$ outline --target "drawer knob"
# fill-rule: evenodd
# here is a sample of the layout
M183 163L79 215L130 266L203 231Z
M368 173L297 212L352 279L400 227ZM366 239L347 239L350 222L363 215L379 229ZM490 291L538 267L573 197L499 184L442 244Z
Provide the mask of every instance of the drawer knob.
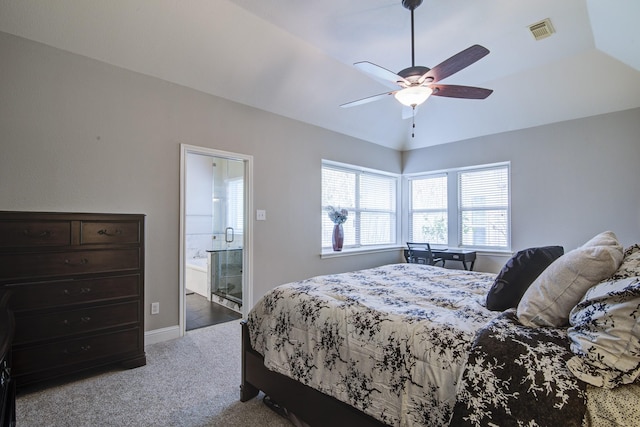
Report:
M67 265L72 266L76 266L88 264L89 260L86 258L82 258L78 261L80 262L75 263L68 259L65 259L64 263Z
M85 316L87 317L81 317L77 322L73 322L66 319L65 318L62 322L63 325L67 326L71 326L75 323L80 324L85 324L90 322L91 318L92 317Z
M119 229L114 229L116 230L112 233L109 233L107 229L102 229L98 231L99 236L100 235L109 236L118 236L122 234L122 231Z
M32 233L29 229L25 229L24 231L23 229L23 235L30 238L46 238L51 236L51 231L47 230L45 230L39 233Z
M91 348L91 346L89 345L82 345L84 346L80 346L78 349L72 350L68 349L64 349L63 353L71 355L76 354L83 352L89 351Z
M81 288L75 292L72 292L72 291L68 289L64 289L63 292L66 295L84 294L90 293L91 292L91 288L83 288L85 287Z

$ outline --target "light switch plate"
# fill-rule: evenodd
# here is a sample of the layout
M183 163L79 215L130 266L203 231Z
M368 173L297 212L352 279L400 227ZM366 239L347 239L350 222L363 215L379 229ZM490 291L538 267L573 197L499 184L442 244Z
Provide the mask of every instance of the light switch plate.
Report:
M265 221L266 219L266 210L257 210L256 213L256 220L261 221Z

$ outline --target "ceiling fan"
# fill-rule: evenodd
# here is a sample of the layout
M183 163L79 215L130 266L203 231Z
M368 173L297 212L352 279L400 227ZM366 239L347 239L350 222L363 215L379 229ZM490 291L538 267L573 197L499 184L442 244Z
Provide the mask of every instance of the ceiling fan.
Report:
M353 65L362 71L385 81L398 85L398 89L346 103L341 105L342 108L357 106L383 98L388 95L393 95L402 104L412 108L415 114L415 108L425 102L430 95L455 98L476 99L486 99L494 90L467 86L437 84L438 82L467 67L489 54L489 50L479 45L474 45L460 52L432 68L415 65L414 38L414 10L421 5L423 0L402 0L402 5L411 11L411 44L412 66L395 73L368 61L358 62Z

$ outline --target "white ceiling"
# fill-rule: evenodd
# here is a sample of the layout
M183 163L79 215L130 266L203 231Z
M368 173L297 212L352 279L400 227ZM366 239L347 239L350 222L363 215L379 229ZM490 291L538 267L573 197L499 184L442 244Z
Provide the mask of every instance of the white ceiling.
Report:
M395 0L0 0L0 30L105 62L388 147L405 150L626 109L640 107L640 28L636 25L640 4L638 0L425 0L415 12L416 64L432 67L473 44L484 45L492 53L442 82L483 87L495 90L485 101L432 97L417 111L415 137L411 138L411 120L402 120L402 106L391 97L347 110L338 105L389 90L386 86L354 68L352 63L366 60L396 72L411 65L410 12ZM535 42L527 26L549 17L556 31L551 37Z

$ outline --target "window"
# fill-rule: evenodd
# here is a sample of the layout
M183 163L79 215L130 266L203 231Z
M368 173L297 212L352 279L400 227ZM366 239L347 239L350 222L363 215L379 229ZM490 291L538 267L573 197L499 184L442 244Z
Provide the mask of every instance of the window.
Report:
M510 248L510 209L509 164L494 165L460 169L452 169L432 174L417 175L408 178L408 218L407 237L409 241L420 242L428 242L432 244L456 247L468 247L503 250Z
M227 208L227 224L234 229L236 233L243 234L244 222L244 178L233 178L235 179L230 179L226 182L227 188L228 205Z
M440 174L431 176L417 178L408 180L410 188L410 213L409 220L410 234L410 241L447 245L448 243L448 221L447 174Z
M459 233L459 242L461 246L485 247L490 248L508 248L510 239L509 220L509 178L508 167L500 166L476 170L458 171L458 181L459 207L458 211Z
M322 249L329 249L332 245L332 233L334 225L329 218L327 210L329 206L348 210L348 220L343 224L344 234L344 248L357 248L367 246L390 245L397 244L397 214L399 177L395 175L331 162L322 161Z

